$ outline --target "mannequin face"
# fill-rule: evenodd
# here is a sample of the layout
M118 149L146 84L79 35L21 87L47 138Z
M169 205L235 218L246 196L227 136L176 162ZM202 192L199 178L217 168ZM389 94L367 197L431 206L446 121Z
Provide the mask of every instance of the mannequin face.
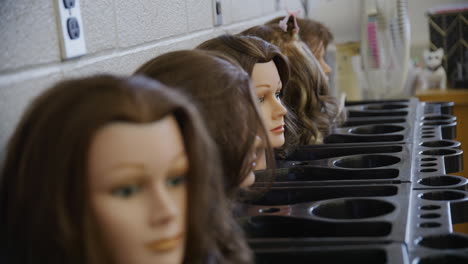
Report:
M252 78L256 95L259 101L262 114L262 118L267 131L269 140L274 148L280 147L285 143L284 134L284 117L286 113L286 109L282 104L279 96L282 88L281 80L276 67L273 61L265 63L258 63L253 66Z
M324 57L325 55L325 50L322 42L321 42L318 48L313 52L317 59L320 65L328 80L329 77L331 73L331 68L326 62Z
M185 176L188 172L189 166L181 134L175 120L171 115L158 121L147 124L136 124L117 122L107 125L98 130L91 143L88 164L88 176L90 187L90 204L91 212L100 231L100 236L114 263L128 264L145 263L182 263L185 250L186 226L187 188L185 182Z

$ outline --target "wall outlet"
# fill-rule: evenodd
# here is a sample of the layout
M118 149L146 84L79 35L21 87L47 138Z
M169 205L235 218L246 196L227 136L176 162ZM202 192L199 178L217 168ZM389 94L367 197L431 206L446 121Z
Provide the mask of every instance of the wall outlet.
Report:
M61 45L62 55L62 59L67 59L77 57L86 54L86 47L84 29L81 15L80 4L79 0L55 0L56 2L57 18L59 30L59 37Z
M222 0L213 0L213 12L214 22L214 26L219 26L223 24L222 7Z

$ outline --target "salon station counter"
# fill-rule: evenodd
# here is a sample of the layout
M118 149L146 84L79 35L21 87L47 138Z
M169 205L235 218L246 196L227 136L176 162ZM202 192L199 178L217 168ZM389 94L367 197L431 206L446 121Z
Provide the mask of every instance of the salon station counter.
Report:
M455 140L461 142L461 147L464 153L468 153L468 88L464 89L458 89L436 90L417 91L416 94L420 101L440 101L453 102L455 103L453 115L457 117L456 137ZM468 160L466 157L463 162L464 171L452 174L456 175L463 176L468 179ZM454 231L460 232L468 234L468 223L464 223L466 224L454 225Z

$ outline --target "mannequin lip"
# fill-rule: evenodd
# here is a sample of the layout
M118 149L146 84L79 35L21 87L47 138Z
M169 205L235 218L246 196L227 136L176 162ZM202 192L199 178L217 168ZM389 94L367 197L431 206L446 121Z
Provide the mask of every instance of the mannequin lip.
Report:
M180 234L162 239L152 241L145 244L146 247L152 251L157 252L167 252L172 250L176 248L182 243L184 235L185 234L181 233Z
M284 131L284 124L281 125L270 130L271 132L276 133L283 133Z

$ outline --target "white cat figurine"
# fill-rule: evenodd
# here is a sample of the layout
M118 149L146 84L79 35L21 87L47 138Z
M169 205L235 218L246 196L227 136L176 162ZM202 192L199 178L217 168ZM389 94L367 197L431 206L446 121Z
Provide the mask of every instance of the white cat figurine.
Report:
M422 70L421 77L422 84L421 86L421 90L433 89L435 88L443 90L447 89L446 88L446 84L447 78L445 70L442 65L442 60L444 55L444 51L441 47L437 50L432 52L426 49L423 54L425 64L425 68Z

